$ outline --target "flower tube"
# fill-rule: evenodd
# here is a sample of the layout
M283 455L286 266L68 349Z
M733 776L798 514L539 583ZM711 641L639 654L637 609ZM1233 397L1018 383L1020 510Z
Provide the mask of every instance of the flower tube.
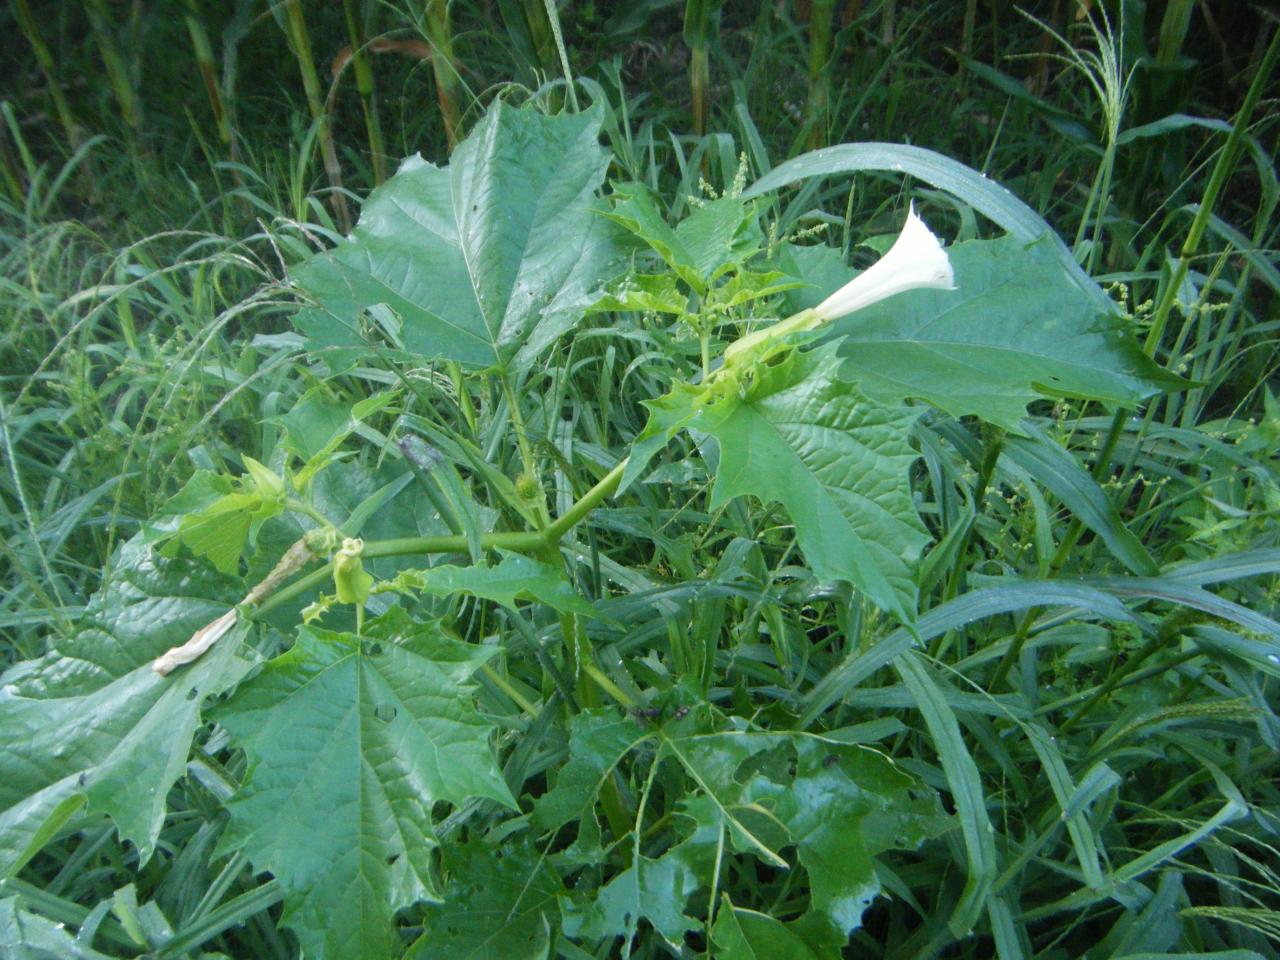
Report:
M924 288L954 289L954 277L948 256L938 239L915 213L912 205L903 229L888 252L878 261L815 307L738 340L728 346L724 353L726 366L751 347L792 333L810 330L855 312L886 298L908 290Z

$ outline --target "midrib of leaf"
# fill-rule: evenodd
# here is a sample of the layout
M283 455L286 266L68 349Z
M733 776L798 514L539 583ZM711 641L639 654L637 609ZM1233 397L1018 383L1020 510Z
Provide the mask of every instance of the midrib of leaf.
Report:
M737 416L749 416L753 419L743 432L765 433L785 450L793 467L798 464L802 471L818 489L816 496L839 517L858 547L849 557L860 578L850 580L861 589L878 592L877 603L907 621L913 618L914 586L906 596L891 582L882 567L882 560L873 551L882 551L902 564L904 575L910 580L909 563L902 558L897 540L902 539L903 531L892 529L900 526L912 529L909 519L901 519L876 503L878 515L888 518L887 539L862 532L859 521L851 517L833 491L837 489L845 491L862 504L868 500L848 487L829 481L805 460L778 427L757 405L794 390L818 376L827 375L833 384L839 382L831 373L819 373L830 359L829 352L826 357L808 356L804 361L814 364L803 377L757 400L741 402L719 416L717 425L709 427L712 433ZM741 478L753 475L749 468L754 445L750 443L740 467L731 474L727 474L723 456L715 486L717 500L722 489L734 489L763 498L759 485ZM841 444L852 443L868 454L873 463L881 456L855 437L847 424L847 415L852 411L835 409L830 415L846 427L824 426ZM793 515L798 542L802 551L807 550L810 561L814 561L815 544L805 540L823 533L812 529L802 531ZM817 416L821 416L831 401L810 396L802 399L802 410L807 411L818 401ZM860 399L867 403L875 403L854 393L852 384L846 384L849 393L840 395L852 400ZM799 412L784 421L795 426L815 427L819 426L795 419ZM790 511L790 506L780 494L772 493L766 499L777 499ZM761 422L769 426L768 432L760 429ZM762 472L766 474L772 472L766 463ZM874 522L873 527L878 528L885 524ZM923 541L924 531L916 531Z
M815 433L827 433L842 441L853 440L850 434L838 428L818 423L809 423L798 420L788 420L772 421L759 412L753 404L747 404L755 416L766 423L773 430L779 441L796 460L817 479L824 492L835 489L842 489L861 504L871 507L892 522L897 523L901 522L897 517L877 502L851 489L825 482L818 474L825 467L811 466L789 442L781 429L782 425L789 425L800 431L809 430ZM865 542L865 538L856 530L854 522L841 507L837 498L827 495L834 506L848 521L855 535ZM871 457L879 456L873 450L857 440L852 441Z
M712 801L725 819L736 826L739 831L750 840L751 844L760 854L764 860L774 866L789 870L790 865L758 838L728 810L713 790L700 775L694 766L676 746L673 739L660 732L659 739L675 756L685 770Z
M512 273L512 278L503 298L506 309L495 327L481 299L477 271L472 263L457 205L451 189L450 194L451 206L458 242L470 282L471 291L491 342L495 365L502 365L501 354L498 349L507 315L512 303L512 298L521 278L533 232L532 225L538 222L537 214L542 211L544 200L553 180L549 177L540 186L528 217L521 225L522 238L517 268ZM496 151L494 146L501 126L496 120L486 132L484 156L488 162L479 180L484 182L486 198L495 192L501 192L501 185L493 183L497 170L492 161ZM490 232L502 232L492 227L495 205L481 203L480 208L483 212L482 221L489 226ZM478 189L473 181L472 190Z

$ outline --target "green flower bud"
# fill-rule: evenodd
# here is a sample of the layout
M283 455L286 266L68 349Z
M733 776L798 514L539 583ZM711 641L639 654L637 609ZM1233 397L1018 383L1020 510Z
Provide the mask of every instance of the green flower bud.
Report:
M342 546L333 558L333 574L338 602L363 605L369 596L374 580L363 568L361 557L364 545L362 540L349 538L343 541Z

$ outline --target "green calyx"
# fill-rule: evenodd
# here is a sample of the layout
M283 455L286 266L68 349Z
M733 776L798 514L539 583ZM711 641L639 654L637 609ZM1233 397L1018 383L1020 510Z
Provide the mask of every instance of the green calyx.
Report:
M368 598L375 579L364 570L361 557L364 549L364 542L357 538L346 538L333 558L333 574L338 602L354 604L362 606Z

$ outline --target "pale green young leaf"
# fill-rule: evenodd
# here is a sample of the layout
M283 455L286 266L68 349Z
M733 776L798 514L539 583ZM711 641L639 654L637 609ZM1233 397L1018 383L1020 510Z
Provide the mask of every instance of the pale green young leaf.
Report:
M716 280L735 267L739 267L760 250L764 241L752 204L737 198L726 197L707 201L696 207L675 227L669 226L649 191L638 184L618 184L612 190L613 207L606 216L624 227L653 249L681 279L700 295L706 294Z
M642 312L665 313L679 316L687 312L689 305L689 294L679 288L677 276L669 272L657 275L643 274L629 275L592 305L589 312Z
M357 226L348 240L292 269L291 277L317 306L298 315L296 323L315 348L353 348L357 356L369 348L361 331L363 312L383 303L399 317L398 346L422 360L453 360L476 368L526 369L544 348L575 325L615 271L616 251L609 222L598 213L595 196L608 160L599 143L600 109L552 117L506 105L499 98L455 151L448 167L437 167L415 156L404 161L398 173L368 197Z
M207 557L216 569L223 574L235 574L246 548L255 542L262 525L284 511L283 482L262 465L245 456L247 474L235 480L205 471L197 471L178 493L165 504L165 516L176 518L176 534L165 550L172 555L180 542L198 557Z
M731 269L744 263L762 248L764 239L757 223L754 205L737 198L725 197L707 201L694 209L675 227L675 233L705 284L709 286Z
M436 843L432 813L435 803L459 804L474 796L515 807L495 762L490 741L491 727L473 706L469 678L494 651L465 644L446 635L437 625L414 623L397 610L369 624L364 639L303 627L293 648L270 663L217 712L218 719L247 752L251 769L239 793L229 803L231 818L223 847L244 849L258 869L271 871L286 890L284 922L295 930L308 956L321 960L380 960L400 955L393 911L424 899L439 899L430 859Z
M707 281L692 255L674 229L666 221L651 193L640 184L618 184L613 187L610 197L612 205L604 215L627 230L655 251L677 276L699 294L706 293Z

